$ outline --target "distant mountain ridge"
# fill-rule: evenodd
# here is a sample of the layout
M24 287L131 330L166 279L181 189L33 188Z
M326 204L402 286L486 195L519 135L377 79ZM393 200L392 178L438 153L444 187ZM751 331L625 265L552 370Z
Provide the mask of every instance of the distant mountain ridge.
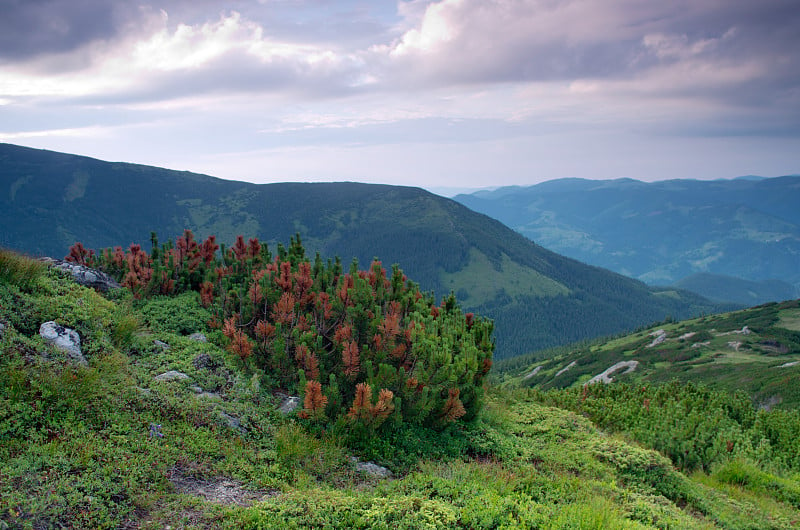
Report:
M511 187L456 196L456 200L476 211L492 216L544 247L587 263L607 268L655 285L669 285L697 273L720 275L757 282L775 279L790 285L778 299L794 298L800 281L800 176L786 176L777 178L743 177L730 180L672 180L648 183L630 179L596 181L583 179L559 179L528 187ZM773 285L762 296L774 296ZM773 300L759 295L757 302ZM736 283L723 287L732 292Z
M136 242L149 249L150 232L155 230L162 240L174 238L190 227L199 238L214 234L220 243L231 244L236 235L254 236L273 246L299 232L306 248L327 257L340 256L346 265L355 256L363 266L377 256L387 266L396 263L425 290L434 290L439 298L453 290L466 308L492 318L496 321L497 359L538 349L633 328L671 316L677 318L715 310L719 307L696 295L674 289L653 289L635 280L555 254L539 246L495 220L459 204L417 188L353 183L285 184L255 184L227 181L203 175L131 164L105 162L89 158L0 144L0 245L36 255L64 256L75 241L96 249Z

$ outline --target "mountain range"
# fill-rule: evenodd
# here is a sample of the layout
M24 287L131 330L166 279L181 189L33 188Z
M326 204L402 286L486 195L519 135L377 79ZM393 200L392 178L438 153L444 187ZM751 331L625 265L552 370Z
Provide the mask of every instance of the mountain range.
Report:
M484 214L477 213L460 204L417 188L353 183L302 183L256 184L223 180L209 176L125 163L112 163L79 156L0 144L0 246L36 255L64 256L75 241L95 249L138 243L147 246L154 231L163 239L176 237L189 227L200 239L213 234L220 242L231 244L236 236L255 237L272 245L285 242L298 233L307 249L325 257L340 256L345 263L355 257L364 266L377 256L386 266L399 262L405 273L425 290L434 290L438 297L454 291L465 308L494 319L498 359L587 338L616 333L670 317L679 318L720 310L720 306L692 293L674 288L660 289L598 267L589 266L546 249Z
M732 301L748 305L794 298L800 294L800 176L787 176L775 178L746 177L728 180L673 180L648 183L630 179L605 180L559 179L528 187L508 187L456 196L456 200L474 210L489 215L543 246L558 253L639 279L651 285L675 285L697 290L711 299Z

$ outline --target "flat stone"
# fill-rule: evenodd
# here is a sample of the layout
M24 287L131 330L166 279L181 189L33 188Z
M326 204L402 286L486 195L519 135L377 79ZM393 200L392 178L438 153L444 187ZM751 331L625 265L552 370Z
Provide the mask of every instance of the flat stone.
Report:
M191 378L185 373L173 370L171 370L164 373L155 376L155 380L160 381L166 381L183 380Z
M156 346L162 349L162 351L166 351L169 350L169 345L166 343L162 341L158 340L154 340L153 342L155 346Z
M196 333L190 334L188 338L195 341L204 343L208 342L206 336L202 333Z
M355 457L350 457L350 461L355 465L356 470L365 474L373 478L383 479L392 478L393 474L389 469L371 462L361 462Z

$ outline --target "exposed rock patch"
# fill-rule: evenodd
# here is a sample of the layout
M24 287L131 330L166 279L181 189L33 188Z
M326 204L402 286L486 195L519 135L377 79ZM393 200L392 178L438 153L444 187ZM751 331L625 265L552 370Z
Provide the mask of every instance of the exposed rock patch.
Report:
M278 401L278 411L285 415L290 414L300 407L301 403L299 396L292 396L286 393L279 391L272 393Z
M365 474L372 478L382 479L393 478L393 474L389 469L371 462L361 462L355 457L351 456L350 460L355 466L356 470Z
M194 367L198 370L214 370L219 367L219 363L213 359L209 354L205 353L200 353L194 358L192 362Z
M207 339L206 336L202 333L196 333L189 335L188 339L203 343L207 343Z
M800 365L800 361L795 361L791 362L787 362L777 367L779 368L786 368L794 366Z
M220 409L218 411L218 415L222 423L226 426L243 434L247 434L247 430L242 424L240 419L227 413L224 410Z
M184 494L193 495L213 503L225 505L248 506L255 502L264 500L279 494L278 490L250 490L245 488L241 482L225 477L209 479L192 476L184 466L176 465L169 472L168 478L177 492Z
M728 341L727 346L737 352L738 352L743 343L740 341Z
M541 371L542 367L540 364L539 366L535 367L532 371L525 375L524 379L528 379L535 376Z
M650 348L657 346L662 343L666 340L667 336L665 330L659 329L649 334L655 337L653 341L645 347Z
M48 258L43 258L42 261L53 267L69 273L74 281L79 284L85 286L90 287L102 292L107 292L112 289L116 289L120 288L119 283L107 274L98 270L82 265L70 262Z
M180 371L171 370L155 376L155 380L160 381L166 381L185 380L190 378L190 376Z
M88 364L82 353L80 337L77 331L63 326L53 321L43 323L40 327L39 334L44 340L59 349L66 352L72 360L79 364L86 365Z
M588 381L587 384L592 384L600 382L607 384L613 382L613 378L609 376L624 368L626 370L619 375L623 375L634 371L638 366L639 362L635 360L629 361L621 361L610 367L600 374L597 375Z
M576 361L572 361L572 362L562 369L555 374L555 378L561 375L569 370L574 367L577 363Z

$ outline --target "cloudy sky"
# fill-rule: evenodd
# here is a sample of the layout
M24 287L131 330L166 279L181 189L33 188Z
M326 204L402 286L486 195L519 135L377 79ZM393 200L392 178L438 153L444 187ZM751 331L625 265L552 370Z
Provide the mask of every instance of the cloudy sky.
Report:
M533 183L560 177L664 179L669 178L726 178L749 174L772 176L800 172L800 9L796 0L226 0L0 0L0 141L91 156L201 172L225 178L257 182L350 180L434 187L475 187Z

